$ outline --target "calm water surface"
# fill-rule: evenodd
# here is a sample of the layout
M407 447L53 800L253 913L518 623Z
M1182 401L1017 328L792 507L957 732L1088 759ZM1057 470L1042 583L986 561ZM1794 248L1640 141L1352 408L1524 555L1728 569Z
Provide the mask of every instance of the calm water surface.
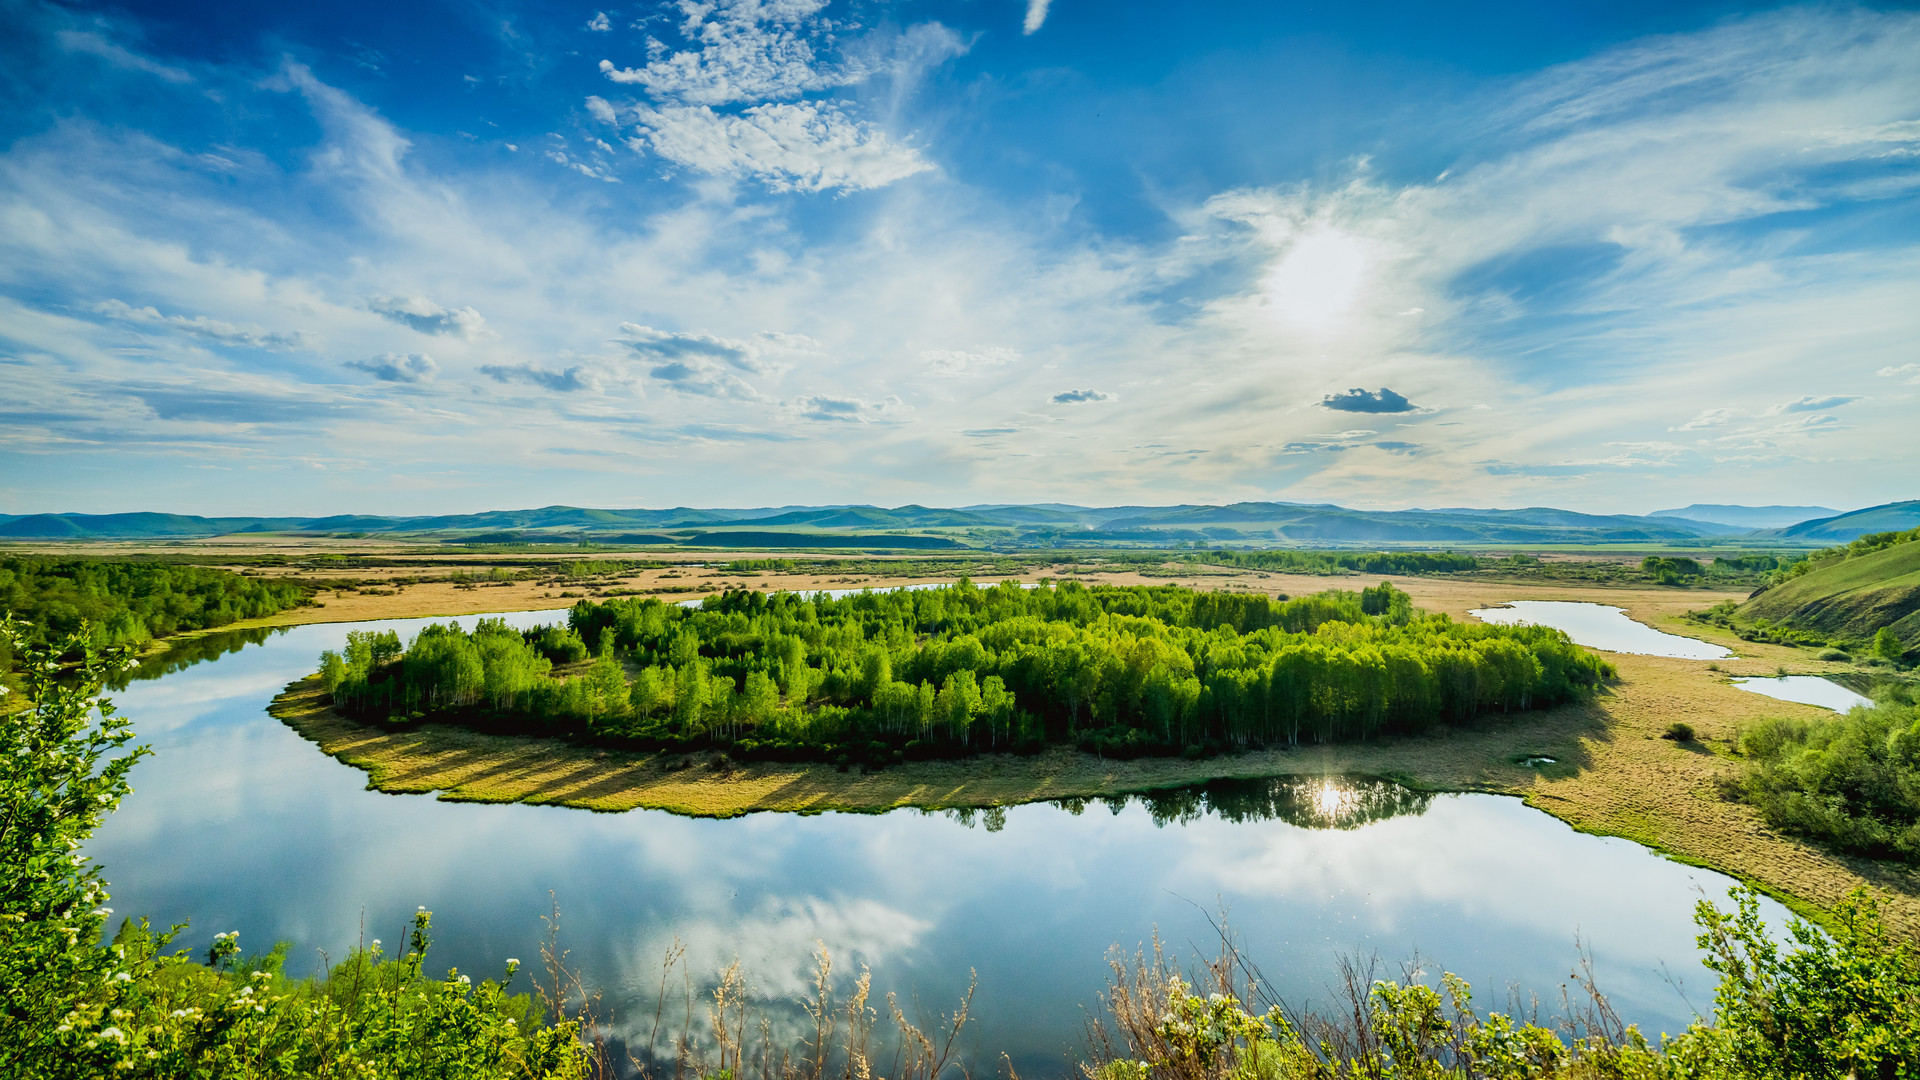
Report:
M1729 649L1695 639L1661 632L1628 617L1624 609L1586 602L1540 601L1515 601L1504 607L1474 610L1469 613L1486 622L1499 625L1525 624L1547 626L1565 631L1576 644L1615 652L1692 659L1722 659L1733 655Z
M1784 676L1774 677L1737 678L1731 681L1739 688L1781 700L1813 705L1844 713L1856 706L1872 705L1871 699L1827 679L1816 676Z
M398 629L406 639L429 619L296 627L254 644L211 642L114 695L158 753L135 768L133 794L88 849L106 865L117 911L193 924L180 943L201 950L214 933L234 929L255 949L282 938L297 942L294 970L310 968L322 949L336 958L363 935L395 942L416 904L434 910L437 938L428 967L492 973L509 957L536 961L544 914L559 901L564 944L628 1026L650 1013L662 950L679 938L697 972L715 971L737 956L763 991L784 1002L799 996L813 942L822 940L843 963L870 963L880 986L944 1011L978 970L975 1048L1010 1052L1024 1074L1059 1075L1104 979L1107 949L1146 943L1156 929L1182 955L1216 946L1206 913L1225 907L1249 954L1290 999L1323 998L1339 956L1359 952L1395 962L1416 954L1472 980L1484 1005L1502 1003L1510 986L1554 1002L1582 940L1621 1013L1652 1031L1676 1031L1711 1003L1712 977L1695 960L1691 908L1703 893L1721 900L1730 880L1664 860L1626 841L1585 836L1511 798L1418 795L1386 785L1263 785L1069 807L1036 803L993 814L757 814L731 820L694 820L651 810L606 815L554 807L469 805L366 791L363 773L332 760L263 711L269 699L354 628ZM556 619L545 611L506 616L520 627ZM1786 912L1768 900L1764 909L1778 926Z

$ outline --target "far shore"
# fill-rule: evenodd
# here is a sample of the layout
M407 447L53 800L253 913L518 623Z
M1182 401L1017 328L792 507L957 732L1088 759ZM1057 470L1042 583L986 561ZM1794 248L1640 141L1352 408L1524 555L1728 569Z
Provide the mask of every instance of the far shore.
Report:
M1825 711L1767 698L1733 687L1732 676L1848 672L1850 664L1816 661L1807 651L1740 641L1723 631L1684 620L1682 614L1743 594L1694 589L1628 588L1384 575L1425 609L1467 620L1467 610L1525 599L1581 600L1616 605L1658 629L1726 644L1737 658L1711 663L1609 653L1621 678L1596 701L1432 737L1254 752L1199 761L1156 759L1117 762L1059 747L1029 759L1004 755L900 765L867 776L822 765L751 763L722 772L707 768L708 756L628 753L547 740L498 737L438 724L394 733L335 715L312 682L294 683L270 710L324 751L368 773L370 787L394 793L434 793L447 800L542 803L605 811L659 809L688 815L724 817L759 811L880 811L897 807L985 807L1041 800L1128 794L1228 777L1377 775L1427 790L1484 792L1516 796L1583 831L1633 840L1677 859L1739 877L1817 919L1852 887L1865 884L1882 899L1895 924L1920 930L1920 876L1900 866L1841 856L1772 832L1750 807L1723 798L1719 783L1739 768L1732 751L1739 726L1763 716L1820 716ZM318 609L298 609L251 625L458 615L572 605L576 598L529 596L525 591L421 584L394 596L349 596ZM1330 577L1248 573L1186 579L1076 573L1075 579L1118 584L1178 584L1297 595L1373 582L1380 575ZM855 585L769 577L767 587L796 591ZM1691 745L1658 738L1675 721L1687 722L1699 735ZM879 588L923 581L879 578L859 583ZM758 588L763 582L735 576L725 583ZM1529 768L1529 757L1553 757L1556 764Z

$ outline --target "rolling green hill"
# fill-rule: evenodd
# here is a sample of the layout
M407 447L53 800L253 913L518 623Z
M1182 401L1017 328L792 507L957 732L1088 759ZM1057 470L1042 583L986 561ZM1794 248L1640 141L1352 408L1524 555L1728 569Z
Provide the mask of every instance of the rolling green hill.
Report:
M1833 641L1866 642L1882 627L1891 627L1910 653L1920 646L1920 537L1858 555L1839 553L1813 563L1817 568L1758 594L1737 610L1735 620L1751 624L1760 620L1820 634Z

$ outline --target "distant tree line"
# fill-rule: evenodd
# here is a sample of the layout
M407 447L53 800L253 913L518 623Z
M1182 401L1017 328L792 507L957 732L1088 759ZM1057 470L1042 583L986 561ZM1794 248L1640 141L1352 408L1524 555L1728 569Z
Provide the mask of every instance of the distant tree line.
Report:
M1216 550L1206 555L1203 560L1212 564L1259 570L1317 574L1348 572L1409 575L1459 572L1479 569L1484 561L1476 556L1451 552L1379 552L1282 550L1248 551Z
M743 755L865 763L1005 750L1028 752L1060 742L1115 756L1180 753L1202 755L1228 748L1358 739L1471 721L1482 714L1549 707L1585 696L1613 672L1606 663L1550 628L1471 625L1414 611L1407 595L1386 583L1360 591L1329 591L1293 600L1162 586L975 586L964 579L950 588L846 596L728 592L688 608L640 598L576 604L565 625L516 632L499 620L481 620L470 633L454 625L429 625L405 649L394 634L351 634L344 653L323 653L320 674L337 707L350 716L401 723L430 718L504 732L578 737L631 746L719 746Z
M163 563L9 556L0 558L0 613L9 612L30 626L34 641L54 640L78 631L85 623L91 641L100 647L140 642L181 632L222 626L245 619L261 617L308 603L311 591L300 583L247 577L226 570ZM8 657L0 654L0 670Z

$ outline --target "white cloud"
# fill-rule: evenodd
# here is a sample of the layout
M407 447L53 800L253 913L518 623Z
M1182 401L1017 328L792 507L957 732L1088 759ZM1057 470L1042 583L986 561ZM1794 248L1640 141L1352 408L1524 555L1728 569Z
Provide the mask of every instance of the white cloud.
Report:
M1072 404L1096 402L1106 402L1116 400L1116 395L1102 390L1087 388L1089 389L1074 389L1060 392L1053 395L1050 400L1055 404Z
M751 176L776 191L845 191L876 188L933 168L914 148L894 141L869 122L852 119L833 103L807 103L758 105L735 115L717 113L703 105L641 109L641 142L660 157L702 172Z
M763 359L759 344L706 334L663 331L632 323L623 323L620 341L639 359L648 364L646 376L677 391L698 396L743 401L762 401L766 397L742 376L746 375L773 375L782 370L781 366Z
M199 316L164 315L152 306L133 307L115 298L95 304L93 310L118 321L155 326L224 345L236 345L275 350L312 348L318 343L315 335L305 331L269 332L254 324L236 324Z
M611 29L609 17L605 12L598 12L586 25L586 29L593 32L607 32Z
M812 420L860 423L869 423L881 420L892 414L906 410L904 403L895 395L876 402L854 397L821 395L797 398L790 404L800 417Z
M1700 430L1727 425L1742 415L1738 410L1725 408L1711 408L1703 411L1687 422L1673 429L1682 431L1691 430Z
M900 33L870 34L841 49L835 25L819 16L825 0L720 0L716 3L684 4L681 32L693 47L676 51L650 38L650 60L645 66L622 68L605 59L598 66L609 82L637 87L654 101L630 107L635 130L628 147L704 173L754 178L777 191L842 192L881 187L933 167L916 150L860 116L858 106L841 100L791 101L805 94L862 84L879 75L891 76L897 101L924 69L967 51L959 35L937 23L920 23ZM599 121L619 129L619 109L597 96L587 99L587 110ZM816 51L815 41L836 54L830 60Z
M470 342L498 338L497 334L485 326L485 319L471 306L454 309L446 308L422 296L412 294L390 295L383 294L369 297L367 304L369 310L389 320L409 327L424 334L462 338Z
M604 388L605 380L603 374L583 365L574 365L561 370L552 370L529 362L511 365L481 365L479 371L499 383L524 382L561 393L591 392L598 393Z
M409 354L385 353L367 360L348 361L345 366L372 374L376 379L389 382L421 383L434 381L439 365L430 355L419 353Z
M598 68L612 82L642 87L654 96L697 105L720 105L797 98L800 94L864 81L868 73L860 67L822 68L806 33L826 0L720 0L716 3L684 4L683 34L700 48L673 52L637 68L621 68L603 59Z
M1031 35L1040 29L1048 16L1051 0L1028 0L1025 14L1022 25L1023 35Z
M974 351L952 350L948 349L920 351L919 358L931 373L942 375L957 375L977 373L985 369L1009 365L1022 359L1021 353L1003 346L990 346Z
M1896 366L1890 365L1879 369L1875 374L1880 377L1897 377L1903 375L1912 376L1906 381L1910 384L1920 385L1920 363L1909 363Z
M1817 412L1842 406L1858 400L1859 396L1826 396L1822 397L1804 396L1794 400L1777 404L1768 409L1765 415L1774 415Z

